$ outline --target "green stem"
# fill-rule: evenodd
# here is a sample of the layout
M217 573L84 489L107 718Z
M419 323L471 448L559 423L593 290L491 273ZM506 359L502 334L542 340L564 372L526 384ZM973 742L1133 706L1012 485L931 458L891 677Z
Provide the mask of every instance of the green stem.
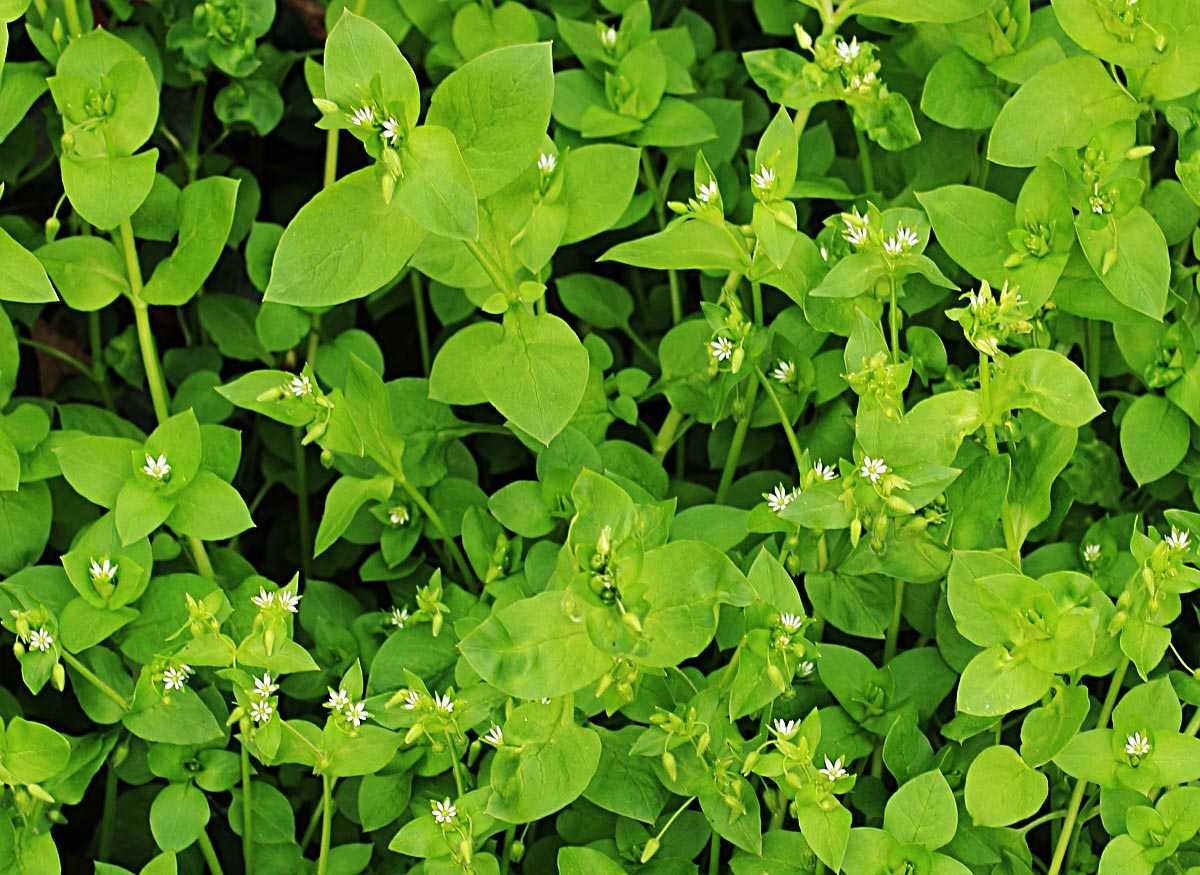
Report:
M512 847L515 840L515 835L516 829L515 825L511 825L505 830L503 842L503 851L501 863L501 875L508 875L510 869L512 854Z
M755 374L760 384L767 394L778 415L779 422L783 429L792 452L798 472L803 472L803 452L800 447L798 439L787 414L777 394L767 378L759 368L755 365Z
M95 687L104 695L120 707L123 711L128 712L131 708L130 703L119 693L88 668L84 663L71 653L62 650L59 657L70 666L81 676Z
M1066 813L1047 875L1059 875L1063 868L1087 785L1087 781L1081 779L1076 782L1067 806ZM1096 728L1103 728L1107 726L1126 673L1130 664L1128 657L1123 657L1112 676L1107 693L1097 720Z
M402 472L391 472L405 492L434 526L440 536L444 541L454 560L465 583L469 586L475 586L476 580L471 568L456 541L449 535L449 531L441 517L420 492L403 476Z
M18 343L22 345L52 357L65 363L77 370L83 375L93 381L98 387L103 384L96 379L93 369L81 360L59 348L28 338L18 338Z
M102 861L110 858L115 829L118 798L118 780L116 769L110 760L106 769L102 816L100 824L97 853L97 859Z
M643 149L641 155L641 165L646 184L651 191L654 211L660 231L665 227L665 208L666 186L661 184L654 169L648 150ZM672 320L673 325L679 323L682 319L682 293L677 272L673 270L667 270Z
M206 831L202 830L199 835L197 843L204 858L211 875L223 875L223 871L218 858L214 847Z
M892 359L894 364L899 364L901 359L900 338L899 333L901 314L897 302L897 280L894 274L889 274L889 283L890 304L889 309L889 323Z
M902 609L905 590L905 582L897 578L894 582L894 598L895 602L892 615L886 635L883 660L885 665L893 659L897 652L898 639L902 617Z
M983 413L986 443L990 454L994 455L998 454L998 446L991 418L990 397L990 361L984 353L980 352L979 359L981 406Z
M302 430L294 427L293 432L294 460L296 477L297 517L301 569L306 580L311 576L311 568L313 544L308 492L306 453L306 449L302 442Z
M339 135L338 129L331 129L327 131L323 174L323 188L328 188L337 180L337 174Z
M113 398L106 381L106 368L103 356L103 343L99 311L90 311L88 314L89 344L92 360L92 379L100 390L104 404L110 410L115 410Z
M869 145L862 130L854 126L859 161L864 183L864 193L870 193L875 191L875 182Z
M321 832L317 870L317 875L327 875L332 823L332 790L331 779L328 774L322 774L322 809Z
M516 297L513 292L511 278L504 275L499 267L477 241L471 240L465 240L465 245L483 269L498 290L508 295L511 299Z
M252 786L251 782L249 753L243 736L240 745L240 751L242 782L242 807L243 821L242 836L244 867L247 875L254 872L252 798Z
M743 404L743 412L737 422L733 436L726 457L716 494L716 503L723 503L732 484L742 449L749 429L758 389L758 381L750 381Z
M653 441L652 450L656 459L661 462L675 441L677 431L685 416L676 408L671 407L668 412L658 433Z
M720 862L720 856L721 840L720 836L717 832L713 831L710 842L709 858L707 871L708 875L718 875Z
M76 0L64 0L64 9L67 27L69 35L73 38L78 37L82 35L82 24L76 2Z
M1098 392L1101 373L1100 353L1101 349L1101 327L1098 320L1087 320L1085 347L1085 368L1093 390Z
M410 270L410 283L413 297L414 315L417 324L419 347L423 373L427 378L431 369L431 355L430 342L423 286L420 273L415 270Z
M627 323L621 329L640 351L652 362L657 361L657 355L654 351L638 333Z
M448 730L445 730L443 734L450 753L452 772L456 788L457 797L461 798L464 794L465 788L461 772L461 764L459 760L459 755Z

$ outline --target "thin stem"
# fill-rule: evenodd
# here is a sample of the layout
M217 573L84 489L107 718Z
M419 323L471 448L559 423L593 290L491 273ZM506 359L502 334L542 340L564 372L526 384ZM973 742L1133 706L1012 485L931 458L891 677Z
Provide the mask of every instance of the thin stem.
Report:
M1054 820L1064 817L1066 813L1066 809L1059 809L1038 817L1019 829L1018 832L1023 835L1036 828Z
M80 359L56 347L28 338L18 338L18 343L22 345L57 359L67 364L95 383L100 386L101 382L97 380L92 368Z
M751 381L743 402L743 411L736 424L735 429L726 457L716 494L716 503L720 504L724 502L732 484L742 449L749 429L758 389L758 381Z
M897 650L898 639L902 617L902 609L905 590L905 582L897 578L894 582L894 598L895 602L891 619L886 635L883 660L885 665L895 657Z
M201 830L197 842L211 875L223 875L223 871L214 847L206 831Z
M646 184L651 190L653 207L660 230L665 227L665 206L666 186L661 184L654 169L648 150L643 149L641 156L641 165ZM682 294L677 272L673 270L667 270L672 320L673 325L679 323L682 319Z
M875 192L875 182L869 146L863 131L854 125L859 161L864 183L864 193Z
M501 875L508 875L512 859L513 844L516 837L515 833L516 829L515 825L511 825L505 830L503 842L503 851L501 863Z
M990 454L995 455L999 452L993 425L991 421L990 396L990 372L991 366L988 357L980 351L979 360L981 407L983 413L986 443Z
M1101 372L1100 352L1101 348L1101 327L1098 320L1087 320L1085 347L1085 368L1094 392L1099 390Z
M76 0L64 0L64 9L68 33L73 38L78 37L82 35L82 25L78 9L76 4Z
M787 414L777 394L767 378L759 368L755 365L755 373L758 380L775 409L779 419L780 424L784 430L795 461L798 473L803 470L803 453L800 447L798 439Z
M106 382L106 368L103 356L103 343L101 325L98 311L90 311L88 315L89 343L92 360L92 379L100 390L105 406L110 410L115 410L112 395Z
M339 131L335 128L327 131L324 162L322 187L327 188L333 185L337 178L338 148Z
M718 875L720 862L721 836L713 830L710 843L708 866L707 871L708 875Z
M246 873L254 873L252 798L252 786L251 782L249 753L243 736L240 745L240 751L242 782L242 807L243 821L242 836L244 867Z
M216 577L215 570L208 555L203 543L200 539L193 536L188 536L187 539L190 552L198 573L202 576L212 579Z
M317 875L326 875L328 868L328 860L331 836L332 812L332 790L331 779L328 774L322 774L322 809L321 834L317 867Z
M498 290L513 297L511 279L503 274L499 267L477 241L467 240L463 242Z
M434 526L445 543L453 558L465 583L471 586L475 585L475 577L466 559L456 541L450 536L449 531L441 517L420 492L405 478L401 472L391 472L407 494Z
M652 362L657 360L657 356L655 352L637 332L627 323L620 328L640 351Z
M128 712L131 708L130 703L119 693L94 673L80 660L72 654L64 650L60 652L61 659L74 669L77 673L94 686L104 695L116 704L124 711Z
M897 302L897 279L893 273L889 277L889 292L890 296L889 319L891 350L893 363L899 364L901 359L900 338L899 334L901 315Z
M671 407L668 412L658 433L653 440L652 450L655 458L661 462L675 441L678 428L684 419L684 415L676 408Z
M426 377L430 374L431 366L431 357L430 342L423 286L420 273L415 270L410 270L410 283L413 297L414 315L417 325L419 346L423 372Z
M313 544L308 493L306 450L302 442L302 430L294 427L293 432L294 460L296 477L297 503L297 520L300 554L300 562L303 575L307 580L311 575L311 568Z
M461 765L457 750L451 738L448 730L445 730L443 734L450 752L452 771L456 789L457 797L462 797L465 791L464 784L461 772Z
M104 791L102 815L99 830L97 854L97 859L106 861L110 857L115 830L118 796L118 780L116 769L110 760L106 769Z
M169 417L169 401L165 382L162 373L155 340L149 321L148 306L141 299L143 283L131 222L126 220L120 224L119 231L125 262L126 271L130 286L130 297L134 310L137 333L153 407L157 419L160 423Z

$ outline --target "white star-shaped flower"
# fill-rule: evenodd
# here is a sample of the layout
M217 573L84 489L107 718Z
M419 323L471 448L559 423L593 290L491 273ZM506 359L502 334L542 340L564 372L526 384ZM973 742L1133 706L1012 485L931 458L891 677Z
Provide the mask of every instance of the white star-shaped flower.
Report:
M448 694L435 694L434 699L434 703L437 710L447 714L453 713L454 708L454 704Z
M902 223L897 226L895 238L905 249L911 249L919 244L919 238L915 231Z
M156 458L148 453L146 455L146 462L142 470L148 476L157 481L162 482L170 475L171 467L167 460L165 454L161 454Z
M784 383L790 382L795 376L796 372L795 364L789 360L781 360L771 372L772 378L779 382Z
M442 802L431 800L432 815L438 824L451 824L457 815L457 811L456 807L448 797Z
M99 561L94 558L90 559L89 572L91 578L94 583L111 583L115 581L119 567L117 564L111 563L109 557L104 557Z
M799 726L799 722L795 720L776 719L773 723L773 729L777 735L785 739L790 739L795 733Z
M172 667L167 668L163 673L162 678L163 687L167 690L181 690L186 686L187 680L187 674L184 667Z
M29 641L30 645L33 649L43 653L49 650L53 644L54 640L52 636L45 627L41 627L31 633Z
M710 350L710 355L718 361L725 361L731 358L734 351L734 345L730 339L722 336L710 342L709 346Z
M772 492L761 494L767 503L770 510L776 513L780 512L790 504L793 497L791 492L787 489L783 483L777 484Z
M405 701L403 706L405 710L414 710L420 702L420 693L414 689L409 689L406 694Z
M324 706L336 712L341 712L350 705L350 698L346 690L342 689L335 690L329 687L329 698Z
M882 459L873 459L869 456L865 456L860 471L862 477L869 480L873 483L877 483L882 476L888 473L889 469Z
M822 244L819 248L819 253L822 260L828 262L828 252L827 248Z
M308 376L304 374L298 374L292 376L288 382L287 389L295 398L302 398L311 395L313 392L312 382Z
M1150 741L1147 735L1138 730L1132 735L1128 736L1126 741L1125 748L1126 753L1130 756L1139 757L1145 757L1150 753L1151 749Z
M1083 554L1085 561L1091 563L1097 561L1101 554L1101 548L1099 544L1091 543L1084 545Z
M840 61L844 64L848 64L854 61L858 56L860 52L860 46L857 42L857 38L854 36L849 44L843 39L839 38L834 46Z
M381 135L384 140L390 144L394 145L400 140L401 134L400 126L397 120L393 117L389 117L383 122Z
M813 467L814 473L821 479L825 481L831 481L835 479L839 476L837 471L834 467L823 464L819 458Z
M250 716L254 723L259 724L269 722L275 710L269 700L265 699L256 699L251 701L249 709Z
M885 253L890 256L896 256L903 253L904 247L896 237L893 236L886 239L883 245Z
M254 694L261 697L266 698L271 696L279 689L278 684L274 683L269 672L265 672L261 678L254 678Z
M364 702L356 702L348 705L344 711L344 715L347 721L357 728L370 717L370 713L366 710Z
M540 173L547 176L553 173L557 164L557 159L555 155L551 153L543 153L539 154L537 161L537 166Z
M709 203L719 196L719 191L717 183L715 179L710 179L709 181L700 185L697 191L697 197L700 202L705 204Z
M799 631L803 624L803 618L793 613L782 613L779 619L780 625L788 631L793 633Z
M827 756L824 759L825 767L819 770L820 774L824 775L830 782L834 782L843 777L847 776L848 772L843 765L843 758L840 756L832 763Z
M1173 527L1171 533L1164 539L1171 550L1181 552L1187 549L1189 545L1189 535L1187 531L1181 531Z
M252 603L258 608L263 609L271 607L275 601L273 592L267 592L261 586L259 594L251 598Z
M390 619L391 624L399 629L403 629L409 617L409 613L407 608L399 608L393 607Z
M868 228L865 226L856 226L848 227L844 232L844 237L853 247L858 248L866 243L868 236Z
M402 505L398 505L389 509L388 514L388 518L391 525L396 526L402 526L407 524L410 518L408 508Z
M285 589L276 593L277 599L280 607L291 613L296 613L298 609L298 602L303 597Z
M761 165L758 172L752 174L751 180L755 187L761 190L767 190L775 183L776 179L775 173L773 169L765 165Z
M815 670L815 663L810 660L806 660L799 663L797 671L800 676L806 678L811 676Z
M496 724L492 724L488 731L483 737L483 741L493 746L498 747L504 743L502 728Z
M373 110L370 106L364 105L355 110L352 116L352 120L355 125L362 127L371 126L374 122L374 114Z

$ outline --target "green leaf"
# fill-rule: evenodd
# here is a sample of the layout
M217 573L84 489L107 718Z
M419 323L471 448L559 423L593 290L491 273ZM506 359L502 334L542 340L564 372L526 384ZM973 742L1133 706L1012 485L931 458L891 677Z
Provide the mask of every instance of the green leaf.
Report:
M179 199L180 226L177 246L173 252L157 266L142 293L142 299L149 304L180 306L192 298L211 273L224 247L232 225L239 182L225 177L213 176L194 182L183 189Z
M960 51L952 51L939 58L930 70L925 82L920 105L925 115L942 125L957 129L980 130L990 128L1007 98L997 79L986 71L984 67Z
M664 270L677 269L707 269L743 272L749 269L748 254L735 244L730 233L706 222L698 221L686 221L671 225L664 231L616 245L600 256L598 261L615 261L634 266Z
M96 236L74 236L55 241L39 248L35 254L61 294L65 303L73 309L84 311L94 311L106 307L122 294L128 294L130 289L122 256L111 242ZM0 234L0 249L4 246Z
M5 276L0 288L0 299L28 303L42 303L56 301L57 297L43 266L36 257L14 240L8 232L0 227L0 261L5 267Z
M1037 813L1048 794L1048 780L1045 775L1030 767L1015 750L1004 745L996 745L980 752L971 764L966 776L965 799L967 809L976 826L1000 827L1009 825Z
M63 156L60 163L64 188L73 208L88 222L101 230L110 231L132 216L148 195L154 182L158 151L155 147L136 155L112 157L108 156L80 159Z
M934 769L916 777L902 785L888 800L884 813L884 829L900 842L920 844L930 850L935 850L951 841L957 832L958 822L957 806L952 790L940 770Z
M202 469L188 486L177 495L174 506L165 522L176 532L208 541L223 540L236 536L254 525L249 512L239 492L231 485L210 471Z
M1125 412L1120 424L1120 443L1125 465L1139 486L1159 479L1172 472L1183 459L1189 449L1190 427L1187 416L1174 404L1162 396L1148 394L1139 396Z
M367 479L345 476L337 480L326 495L324 510L315 540L314 555L320 555L340 537L350 525L359 509L369 501L383 502L390 498L395 483L391 477L378 477Z
M561 243L565 245L589 238L616 225L630 205L638 179L640 150L615 144L601 143L572 148L561 157L563 182L562 200L567 204L568 213Z
M1150 213L1142 207L1135 207L1124 215L1097 228L1085 216L1076 217L1076 228L1081 245L1089 263L1103 284L1119 302L1156 320L1161 320L1166 307L1171 275L1171 262L1165 238L1161 229Z
M1041 349L1027 349L1010 358L1003 366L997 386L998 406L1011 408L1018 407L1030 408L1054 424L1070 427L1081 427L1103 412L1086 374L1076 365L1060 353Z
M416 129L403 143L400 160L405 173L397 184L393 199L403 213L428 231L453 239L474 240L478 234L478 210L477 197L471 175L452 132L443 127L426 125Z
M71 749L69 741L50 727L42 724L28 721L20 717L13 717L4 732L3 748L0 752L0 764L12 782L22 784L39 783L47 780L60 773L68 765Z
M346 112L351 113L369 99L373 82L377 79L384 102L398 102L403 106L406 125L411 128L417 124L420 107L419 85L414 72L397 47L396 43L377 23L346 10L329 33L324 53L324 72L325 98L341 105Z
M210 819L210 808L205 794L190 783L170 783L160 791L151 805L149 818L151 831L158 846L165 851L179 852L189 847L200 837Z

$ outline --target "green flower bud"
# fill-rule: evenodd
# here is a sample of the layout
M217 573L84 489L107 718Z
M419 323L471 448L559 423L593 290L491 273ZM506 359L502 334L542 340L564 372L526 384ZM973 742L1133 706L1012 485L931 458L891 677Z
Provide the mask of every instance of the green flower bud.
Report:
M640 858L640 864L646 864L658 851L661 844L658 837L651 837L646 843Z
M678 776L677 767L677 761L674 755L669 751L664 751L661 757L661 763L664 769L672 781L676 781Z

